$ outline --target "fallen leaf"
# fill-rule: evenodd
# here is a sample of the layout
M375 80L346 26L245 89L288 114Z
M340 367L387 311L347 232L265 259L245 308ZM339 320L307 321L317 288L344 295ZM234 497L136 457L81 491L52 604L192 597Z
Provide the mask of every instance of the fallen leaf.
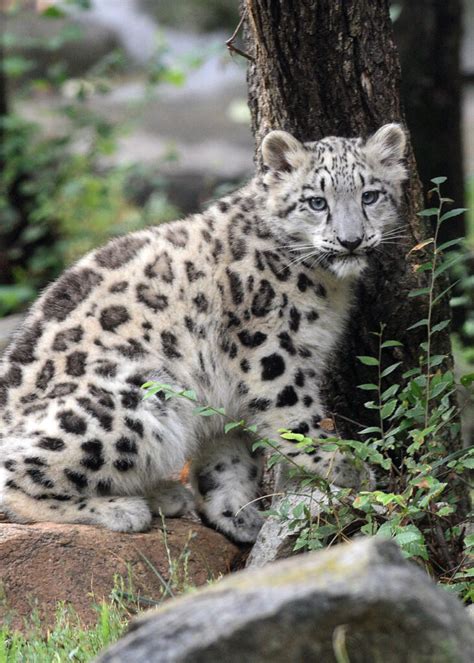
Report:
M320 427L324 430L328 432L332 432L335 431L335 424L333 419L331 418L325 418L320 421Z

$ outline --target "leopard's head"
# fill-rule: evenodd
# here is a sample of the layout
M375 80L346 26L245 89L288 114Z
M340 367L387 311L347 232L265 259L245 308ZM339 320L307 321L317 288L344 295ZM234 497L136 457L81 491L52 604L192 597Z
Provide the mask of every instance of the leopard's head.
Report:
M267 194L268 221L284 246L307 263L326 268L341 278L358 276L368 264L368 254L382 244L392 242L401 233L398 209L401 196L401 186L407 175L403 161L406 143L405 131L397 124L391 123L383 126L367 140L331 137L315 142L302 143L285 131L272 131L264 139L261 147L265 171L263 180Z

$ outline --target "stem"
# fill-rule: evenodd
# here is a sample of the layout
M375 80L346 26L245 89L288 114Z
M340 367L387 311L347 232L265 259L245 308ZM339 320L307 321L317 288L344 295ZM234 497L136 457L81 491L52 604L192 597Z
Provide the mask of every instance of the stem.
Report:
M428 428L429 416L430 382L430 369L431 339L432 333L431 329L432 321L433 302L435 279L436 281L435 273L438 255L437 248L437 243L440 226L440 219L443 207L443 202L440 191L439 184L436 188L439 202L436 218L436 223L435 232L433 240L433 255L432 264L430 272L430 285L428 305L427 326L427 347L426 352L427 358L426 377L425 400L425 406L424 427Z
M378 359L378 394L379 414L379 418L381 433L381 439L384 444L385 442L384 422L382 416L382 384L381 369L382 353L383 335L385 324L381 322L379 338Z
M159 388L151 386L150 382L148 387L148 391L145 397L150 393L155 394L161 391L172 395L173 396L182 398L200 407L207 409L215 414L225 418L230 423L238 423L223 411L200 401L195 397L190 396L187 390L177 391L168 385L158 385ZM252 438L255 443L263 439L266 445L282 457L286 461L298 469L304 476L314 478L314 475L309 472L302 466L282 452L277 443L267 438L263 438L259 436L244 423L239 427Z

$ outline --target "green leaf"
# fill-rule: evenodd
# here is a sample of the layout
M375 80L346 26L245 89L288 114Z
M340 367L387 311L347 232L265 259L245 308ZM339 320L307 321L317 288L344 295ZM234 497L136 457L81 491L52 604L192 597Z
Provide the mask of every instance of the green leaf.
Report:
M465 295L461 295L463 296L457 296L450 299L449 304L451 308L459 307L461 306L465 306L470 303L469 302L469 298Z
M447 327L450 323L452 321L448 320L445 320L439 323L438 323L432 327L431 332L432 334L441 331Z
M404 498L400 495L393 493L385 493L382 491L376 491L374 494L377 502L381 503L384 506L386 506L393 503L397 504L401 506L405 506Z
M431 289L430 287L425 287L423 288L415 289L411 291L408 293L408 297L412 298L420 296L424 296L429 294Z
M407 328L407 331L415 329L421 326L425 326L429 323L428 319L422 319Z
M474 381L474 373L472 373L461 376L460 380L462 385L466 388L470 387L471 385Z
M402 362L396 362L388 367L382 371L381 376L382 379L390 374L400 366Z
M438 213L438 208L428 208L417 213L417 215L421 217L425 217L436 216Z
M436 297L433 300L432 304L433 306L447 294L450 290L454 288L460 283L461 279L457 279L456 281L452 283L446 288Z
M447 177L445 176L438 176L436 177L431 179L430 181L434 184L438 186L441 184L445 183L447 181Z
M364 403L364 407L365 407L368 409L380 409L380 406L373 401L369 401Z
M432 368L439 365L445 360L447 356L445 355L434 355L429 358L429 367Z
M58 19L65 18L66 14L63 10L58 7L53 5L48 7L41 12L41 16L52 19Z
M440 218L440 223L444 222L444 221L462 214L469 210L466 208L457 208L450 210L443 214Z
M437 252L441 252L457 244L462 244L466 241L464 237L460 237L456 239L455 239L445 242L440 245L436 247Z
M301 519L305 514L305 507L306 505L302 502L301 502L294 507L292 511L292 517L297 519Z
M386 390L381 394L381 398L383 402L384 401L394 396L398 391L401 385L397 384L393 384Z
M395 340L387 340L382 343L381 348L384 349L384 348L397 347L403 346L403 343L400 342Z
M414 369L410 369L402 374L402 377L405 379L411 378L411 377L420 375L421 373L421 369L419 368L412 368Z
M243 426L245 422L243 421L245 420L241 420L238 422L233 421L226 423L224 427L224 431L226 434L232 430L236 429L234 428L239 428Z
M208 406L198 406L193 410L193 414L205 417L213 416L217 414L225 414L223 408L217 408L215 409Z
M397 403L397 399L392 400L385 403L381 410L381 415L382 419L385 419L391 416L395 410Z
M451 253L450 257L446 259L440 266L435 269L433 276L436 278L443 273L448 270L453 266L458 263L467 260L468 256L464 254L454 256L453 258Z
M423 273L432 269L433 265L431 261L430 261L417 266L416 271L417 274L422 273Z
M377 358L369 356L357 356L357 357L362 364L369 366L378 366L379 362Z
M301 442L305 440L305 436L300 433L296 433L289 432L285 433L281 433L280 436L284 439L294 441Z
M269 445L267 440L265 439L261 439L254 442L253 441L252 447L252 451L255 451L259 449L266 449L271 445Z
M403 555L407 558L415 556L420 557L425 560L429 558L426 546L423 538L421 538L417 541L414 541L410 543L399 544L401 545Z
M448 382L441 382L433 387L430 391L430 399L432 399L436 398L444 391L450 386Z
M431 464L430 471L434 470L444 465L447 465L450 461L461 458L461 457L471 455L474 451L474 444L464 449L461 449L446 456L435 462Z
M442 507L437 511L437 515L440 517L448 516L454 513L455 511L454 507L450 506L451 505L447 505Z
M474 577L474 567L473 567L465 569L461 574L458 574L462 577Z
M374 427L368 427L363 429L359 431L359 434L362 435L376 433L380 434L381 432L381 428L376 426L372 426Z
M408 530L402 530L395 535L395 540L402 546L415 542L423 542L423 535L419 530L415 531Z
M267 461L267 467L270 469L275 466L278 462L280 462L282 458L279 454L275 453L270 456Z
M365 383L367 384L358 385L358 388L362 390L368 390L366 391L374 390L378 390L378 386L372 383Z

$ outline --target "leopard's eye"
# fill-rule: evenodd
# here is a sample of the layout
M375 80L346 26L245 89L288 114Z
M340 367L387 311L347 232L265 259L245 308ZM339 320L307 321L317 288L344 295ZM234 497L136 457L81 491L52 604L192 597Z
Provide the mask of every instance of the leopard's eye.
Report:
M380 193L381 192L374 190L370 190L372 191L365 191L362 195L362 203L365 205L369 205L373 204L378 200Z
M321 197L313 197L308 199L308 203L311 208L316 211L324 211L327 207L327 202L325 198Z

